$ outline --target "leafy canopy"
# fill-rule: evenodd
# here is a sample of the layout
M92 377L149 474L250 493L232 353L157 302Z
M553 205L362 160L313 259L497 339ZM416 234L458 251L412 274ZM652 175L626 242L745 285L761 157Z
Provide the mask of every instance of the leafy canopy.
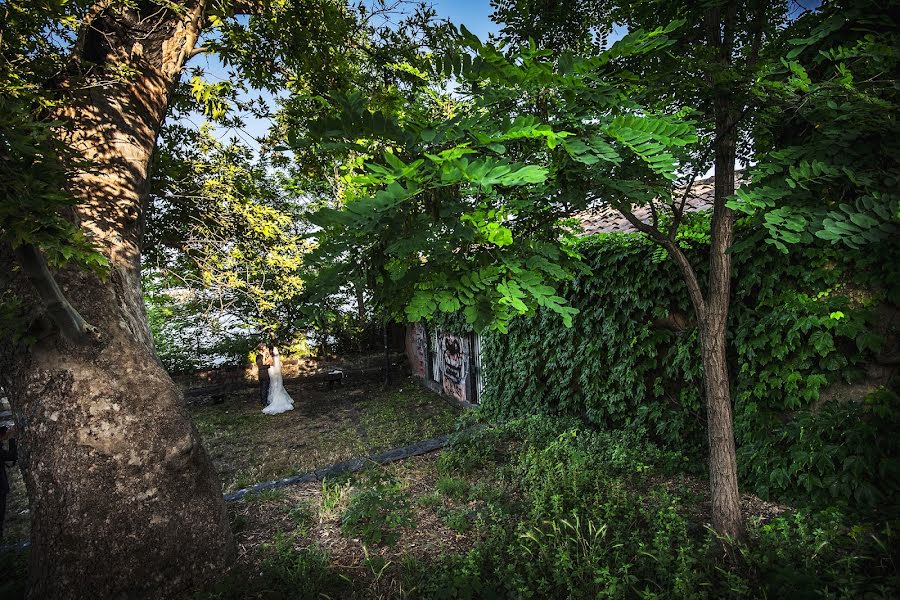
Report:
M316 141L356 152L356 162L346 167L347 193L343 207L321 209L313 219L321 228L316 259L330 265L336 280L363 266L373 278L377 297L392 312L412 321L462 309L469 323L503 331L511 318L546 306L569 324L575 311L556 292L556 286L584 268L572 246L576 232L565 219L595 203L628 210L661 195L670 195L681 149L697 140L692 125L676 115L650 112L628 100L632 80L619 66L624 58L650 54L671 44L668 35L681 24L676 22L664 28L632 32L603 53L586 58L566 53L553 62L550 52L533 47L509 53L494 45L483 43L463 29L457 40L458 50L433 55L420 85L410 91L409 110L390 112L370 109L360 94L343 97L340 118L320 122ZM455 97L441 96L435 85L453 79L458 87Z

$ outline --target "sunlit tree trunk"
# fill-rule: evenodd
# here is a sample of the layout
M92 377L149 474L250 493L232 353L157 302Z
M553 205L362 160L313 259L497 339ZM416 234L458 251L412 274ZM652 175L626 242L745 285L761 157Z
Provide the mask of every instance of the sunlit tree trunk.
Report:
M83 270L70 269L54 274L62 292L89 325L80 344L57 334L44 337L30 347L4 354L5 376L17 418L22 425L23 467L32 512L31 591L32 598L103 598L182 597L220 574L233 558L232 542L220 484L176 388L155 354L143 306L140 276L141 219L148 193L150 158L177 79L196 42L203 16L204 1L180 2L178 12L144 1L127 10L97 4L85 24L73 60L73 71L100 66L132 70L126 83L86 85L74 76L60 84L70 103L61 118L66 122L65 143L91 165L75 174L71 191L79 199L74 220L110 261L110 275L105 281ZM36 297L42 284L32 275Z

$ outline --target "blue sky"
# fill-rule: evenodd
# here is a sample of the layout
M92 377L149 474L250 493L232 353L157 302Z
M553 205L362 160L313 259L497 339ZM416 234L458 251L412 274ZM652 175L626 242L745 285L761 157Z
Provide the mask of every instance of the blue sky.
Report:
M431 0L431 4L435 9L440 19L448 19L456 25L463 25L480 38L486 40L489 34L498 31L498 25L490 20L492 9L488 0ZM258 148L254 138L260 138L266 135L269 125L268 120L258 119L248 114L244 115L245 125L242 129L218 128L217 137L224 140L236 137L249 146ZM215 56L205 56L201 55L192 61L189 66L201 66L204 70L206 79L212 82L223 81L227 76L227 72ZM252 91L247 95L254 98L261 95L274 107L274 100L268 92ZM195 114L186 119L192 124L197 126L204 121L203 115Z
M435 8L439 18L446 19L457 25L463 25L484 41L490 34L498 31L499 26L490 20L492 9L489 0L431 0L430 4ZM230 138L236 136L253 147L257 147L252 138L265 136L269 125L268 121L256 119L247 114L245 126L242 131L219 129L219 138ZM192 65L202 66L206 71L206 77L212 81L218 81L226 76L225 70L215 57L201 57L193 60ZM791 18L795 18L807 10L814 10L821 4L820 0L791 0L789 13ZM610 42L614 41L625 32L616 30L610 38ZM203 117L198 115L192 121L196 123L202 122ZM263 98L271 99L270 94L263 92ZM251 92L250 96L258 96L260 92Z
M498 26L489 19L492 10L489 0L433 0L432 4L440 17L445 18L458 25L462 24L481 39L486 39L490 33L497 32Z

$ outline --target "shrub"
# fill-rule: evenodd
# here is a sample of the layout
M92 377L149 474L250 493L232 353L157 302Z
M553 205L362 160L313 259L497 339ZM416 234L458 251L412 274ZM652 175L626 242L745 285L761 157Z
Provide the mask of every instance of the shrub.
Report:
M349 504L342 517L342 530L345 535L359 537L364 544L377 544L394 545L399 538L401 528L412 526L412 514L407 497L400 484L390 476L380 473L371 478L368 488L356 492L351 495Z
M570 418L531 417L502 426L514 451L510 468L498 468L493 475L502 474L524 506L513 523L501 519L488 523L475 547L463 555L441 557L421 584L424 597L445 598L588 598L603 597L620 598L895 597L900 585L893 557L896 525L850 526L842 513L801 511L750 523L748 545L739 548L742 558L735 563L723 561L721 545L714 533L702 526L703 515L686 514L684 500L672 492L663 473L680 459L622 432L593 432L573 427ZM466 511L445 511L442 516L461 525Z
M838 404L819 411L820 392L833 383L859 381L879 353L885 337L895 335L879 317L879 305L897 305L900 245L896 239L858 253L819 243L797 244L787 256L765 245L760 231L744 228L738 232L732 309L729 322L730 362L734 376L735 426L742 482L764 497L788 498L821 507L838 500L852 509L883 510L897 494L897 445L891 442L900 426L900 410L877 414L872 407ZM509 333L483 336L485 383L482 415L504 420L531 414L570 415L600 428L641 432L664 448L675 448L692 458L698 471L706 463L705 415L702 402L702 367L696 326L676 331L652 325L674 312L693 315L679 270L652 243L635 236L615 234L586 237L579 247L594 272L571 283L563 293L578 311L573 328L565 328L556 314L540 310L532 318L511 322ZM708 219L694 214L684 236L695 240L686 251L695 265L704 270ZM460 472L486 459L461 450L449 462Z

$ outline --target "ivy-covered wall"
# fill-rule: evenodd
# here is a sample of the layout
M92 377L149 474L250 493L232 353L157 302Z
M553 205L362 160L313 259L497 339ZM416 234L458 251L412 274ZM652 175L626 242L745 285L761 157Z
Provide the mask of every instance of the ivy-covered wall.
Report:
M765 497L849 503L861 508L894 503L899 491L897 368L886 365L897 352L898 304L898 243L856 252L822 244L796 245L787 256L767 245L759 233L743 229L734 252L734 288L729 335L739 463L744 486ZM571 283L565 294L580 312L568 330L554 314L542 312L514 323L507 335L491 334L484 338L485 411L501 418L536 412L572 413L605 428L638 428L657 441L695 456L700 469L705 452L705 412L702 403L702 369L697 331L681 275L663 252L641 237L622 233L586 237L580 248L594 272ZM704 275L709 223L697 217L685 236L692 261Z

